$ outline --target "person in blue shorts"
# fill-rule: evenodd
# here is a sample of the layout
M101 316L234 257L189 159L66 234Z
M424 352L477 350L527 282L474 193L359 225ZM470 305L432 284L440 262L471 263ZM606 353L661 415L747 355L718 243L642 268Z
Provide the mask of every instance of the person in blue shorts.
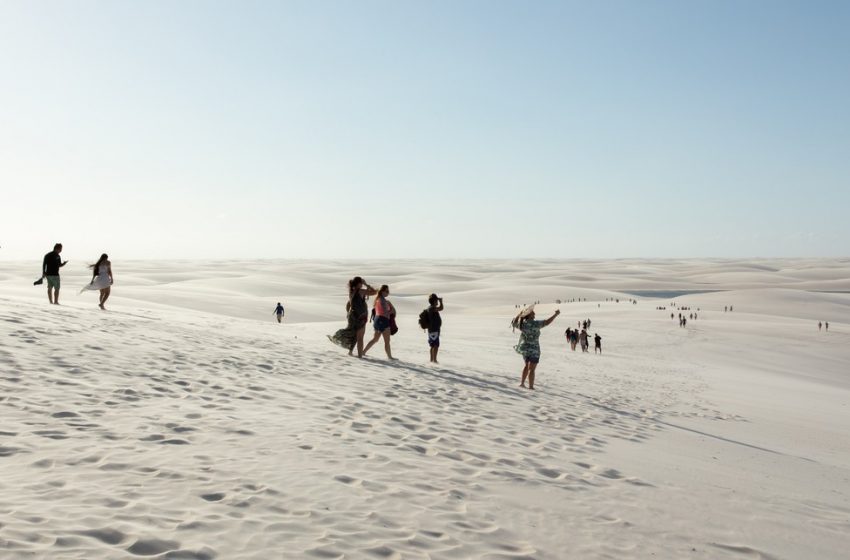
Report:
M540 357L539 335L542 328L551 324L560 313L557 309L552 316L545 320L535 320L534 304L523 310L512 322L513 327L520 329L521 333L519 342L514 349L523 356L524 362L520 387L526 387L525 383L528 379L528 389L533 390L536 370Z
M284 316L285 312L284 308L280 302L278 302L276 307L274 310L273 314L275 314L277 318L278 323L281 323Z
M395 359L392 355L390 341L391 331L391 327L396 314L395 308L388 299L390 291L388 285L382 285L377 294L374 305L375 317L373 325L374 327L374 336L365 347L362 354L364 356L377 343L379 339L383 338L385 351L389 360Z

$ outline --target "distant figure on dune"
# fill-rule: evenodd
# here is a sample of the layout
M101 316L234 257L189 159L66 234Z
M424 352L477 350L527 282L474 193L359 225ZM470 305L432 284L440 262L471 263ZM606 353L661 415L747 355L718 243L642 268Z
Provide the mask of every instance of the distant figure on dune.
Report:
M829 323L827 322L825 322L825 331L829 332L828 331L829 327Z
M440 312L444 310L443 299L433 293L428 297L429 307L420 314L420 326L426 329L428 333L428 342L430 349L430 363L438 363L437 358L440 345L440 336L442 321Z
M512 327L520 329L521 333L519 342L514 349L524 357L524 364L520 386L525 387L526 378L528 381L528 389L534 390L535 373L540 357L539 337L541 328L550 325L560 313L559 309L549 318L544 321L536 321L533 304L519 313L512 322Z
M383 337L384 341L384 346L388 359L394 360L391 352L390 337L392 333L391 329L393 325L396 314L396 310L392 304L387 298L390 292L388 285L382 285L378 291L374 306L375 316L373 325L375 333L373 337L362 351L363 357L379 339Z
M348 324L346 328L338 330L334 335L327 337L333 342L347 349L351 356L355 345L358 351L358 358L363 357L364 337L369 313L366 298L378 292L368 284L361 277L357 276L348 281L348 299L346 306Z
M727 312L728 310L728 306L724 306L724 312Z
M821 331L822 329L822 323L820 320L818 323L818 330Z
M602 344L601 346L602 337L597 333L596 332L594 336L595 348L595 353L602 353Z
M276 315L277 321L279 323L281 323L285 313L284 307L282 306L281 302L278 302L276 307L273 312L274 315Z
M110 295L113 282L113 276L110 262L106 253L103 253L96 263L88 266L92 269L93 276L91 282L82 289L80 293L87 290L100 290L99 301L99 305L100 309L105 310L104 305Z
M567 340L567 343L570 344L571 342L572 335L572 331L571 327L568 327L565 332L565 336Z
M48 298L51 304L59 304L60 278L60 274L59 269L67 264L68 261L62 261L60 255L63 249L62 243L56 243L52 251L46 254L43 259L42 275L47 281L47 290Z

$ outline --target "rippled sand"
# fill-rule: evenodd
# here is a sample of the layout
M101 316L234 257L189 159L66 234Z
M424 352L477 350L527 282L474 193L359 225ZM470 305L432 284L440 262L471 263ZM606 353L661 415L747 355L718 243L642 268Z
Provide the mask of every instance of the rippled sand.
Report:
M45 559L432 558L845 558L850 524L850 293L850 261L587 261L373 262L357 267L345 262L122 263L116 258L114 296L101 313L94 294L75 295L86 273L71 269L63 277L62 306L48 306L43 287L31 287L38 263L3 263L0 281L0 557ZM378 346L365 361L351 358L324 337L344 324L344 284L354 272L391 287L401 329L392 342L398 361L388 362ZM540 338L543 352L535 393L517 388L522 359L511 349L518 336L507 325L516 305L538 300L540 316L560 307L562 315ZM427 364L427 345L415 319L432 290L446 298L440 366ZM569 351L562 331L588 316L603 339L603 356ZM671 300L629 296L634 291L690 291L674 300L700 315L683 330L671 317ZM288 307L283 326L271 314L277 300ZM817 320L830 320L830 333L817 331Z

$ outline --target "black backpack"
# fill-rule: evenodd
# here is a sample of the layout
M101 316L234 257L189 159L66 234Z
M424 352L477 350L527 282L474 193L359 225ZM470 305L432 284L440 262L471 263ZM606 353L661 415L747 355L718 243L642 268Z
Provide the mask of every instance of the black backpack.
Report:
M427 330L430 326L430 312L429 314L430 309L425 309L419 314L418 323L421 328Z

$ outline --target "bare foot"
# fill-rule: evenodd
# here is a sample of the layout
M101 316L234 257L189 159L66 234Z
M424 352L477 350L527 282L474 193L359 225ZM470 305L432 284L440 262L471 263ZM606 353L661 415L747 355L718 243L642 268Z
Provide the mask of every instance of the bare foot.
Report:
M526 387L524 383L521 383L520 386L521 387L525 388Z

